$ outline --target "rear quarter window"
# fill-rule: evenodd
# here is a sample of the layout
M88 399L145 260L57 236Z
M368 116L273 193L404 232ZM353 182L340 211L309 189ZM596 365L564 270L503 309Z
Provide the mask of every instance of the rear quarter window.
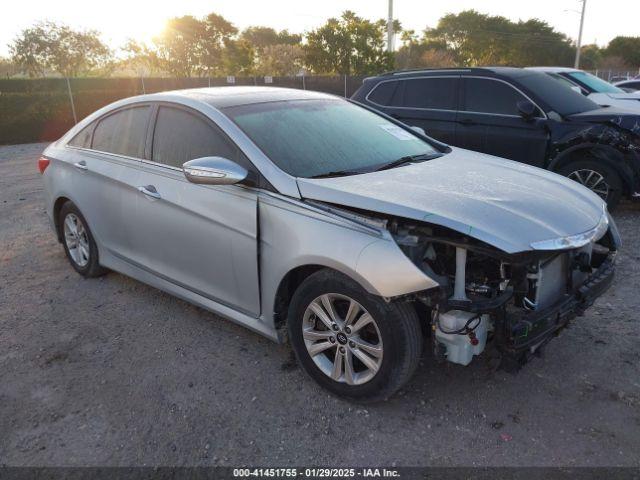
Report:
M90 148L93 129L94 127L94 122L84 128L71 139L68 143L68 145L76 147L85 148Z
M396 106L400 105L400 101L398 93L399 81L385 81L377 84L368 96L368 100L374 103L385 106Z

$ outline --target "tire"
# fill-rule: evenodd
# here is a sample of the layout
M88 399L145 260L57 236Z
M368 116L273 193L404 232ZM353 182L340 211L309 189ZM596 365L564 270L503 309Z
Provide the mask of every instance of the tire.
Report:
M613 211L618 204L622 196L623 190L623 183L619 174L613 168L606 164L601 160L589 155L585 159L573 161L561 167L558 173L586 186L597 194L606 201L609 210ZM608 190L606 196L602 192L602 187L604 181ZM600 192L593 189L595 186ZM592 176L590 172L595 172ZM598 180L602 177L602 181ZM598 185L594 184L598 181Z
M70 200L62 206L59 216L59 225L62 241L67 258L73 267L78 273L87 278L100 276L106 274L107 270L99 265L99 258L98 249L93 236L84 217L77 207Z
M288 310L288 334L295 354L304 371L323 387L335 395L359 402L372 402L387 399L407 382L416 370L423 349L423 338L418 317L415 310L410 304L401 302L386 302L381 298L369 293L353 280L337 272L328 269L318 271L305 279L295 292ZM330 311L326 306L328 301L333 308L335 322L331 321ZM348 314L353 306L354 315L350 318ZM318 307L326 316L317 315ZM337 326L337 331L330 327L334 322ZM321 350L312 356L311 351ZM336 364L340 364L339 371L335 369Z

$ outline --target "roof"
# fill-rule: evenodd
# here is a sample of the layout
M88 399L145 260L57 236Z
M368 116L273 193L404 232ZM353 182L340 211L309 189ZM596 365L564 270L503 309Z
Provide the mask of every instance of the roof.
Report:
M215 87L169 91L158 94L153 94L146 96L148 100L153 100L154 95L160 95L164 96L169 95L188 98L208 104L216 108L221 108L248 104L281 101L292 100L327 99L336 98L336 96L319 92L296 89L273 87L249 86L224 86L220 87Z
M444 73L476 74L491 73L508 77L518 77L528 73L525 69L515 67L501 66L484 66L486 67L452 68L414 69L393 71L377 76L370 77L371 79L375 78L395 76L396 77L406 75L414 75L418 76L422 74L426 75Z
M547 66L545 67L526 67L526 69L531 70L552 73L571 72L575 72L582 71L574 68L564 67L555 67Z

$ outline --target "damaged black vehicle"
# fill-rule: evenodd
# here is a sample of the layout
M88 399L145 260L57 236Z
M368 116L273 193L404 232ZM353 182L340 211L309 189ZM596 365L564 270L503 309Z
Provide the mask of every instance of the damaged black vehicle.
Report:
M377 109L409 125L423 129L432 137L449 144L518 161L559 173L586 186L603 198L611 211L623 197L640 199L640 114L615 107L602 107L542 72L513 68L512 67L399 71L367 79L352 99Z

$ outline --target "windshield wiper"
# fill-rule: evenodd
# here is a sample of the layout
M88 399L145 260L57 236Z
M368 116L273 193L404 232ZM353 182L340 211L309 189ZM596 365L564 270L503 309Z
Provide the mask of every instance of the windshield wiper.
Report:
M373 171L379 171L386 170L412 163L430 160L442 156L441 152L434 154L421 154L405 156L391 162L382 165L374 169Z
M309 178L314 179L327 178L344 176L361 174L366 172L354 170L341 170L339 171L333 171L316 175L309 177Z

